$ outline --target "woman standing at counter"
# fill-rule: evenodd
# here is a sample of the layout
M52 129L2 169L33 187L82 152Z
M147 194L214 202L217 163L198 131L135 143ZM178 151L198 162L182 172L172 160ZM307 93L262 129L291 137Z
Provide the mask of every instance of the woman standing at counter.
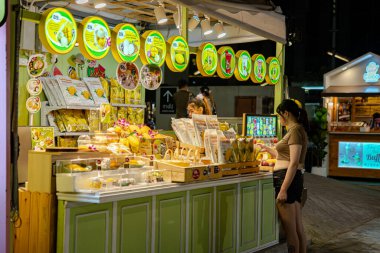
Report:
M264 150L268 152L277 159L273 174L274 180L274 185L276 193L277 207L279 212L280 218L286 233L288 246L288 252L295 253L306 253L306 237L303 227L301 209L301 199L303 188L303 176L302 171L305 160L308 140L307 133L309 126L306 111L294 101L286 99L277 107L276 111L280 117L280 123L284 126L286 126L288 131L281 141L276 145L275 150L264 145L261 145Z

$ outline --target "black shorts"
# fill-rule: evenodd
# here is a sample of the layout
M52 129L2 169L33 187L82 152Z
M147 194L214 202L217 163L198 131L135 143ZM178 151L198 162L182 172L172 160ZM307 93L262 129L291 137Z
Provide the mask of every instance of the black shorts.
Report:
M300 204L301 202L302 195L303 189L303 175L301 171L297 170L292 182L287 191L287 199L286 203L292 204L297 200ZM284 181L287 170L286 169L282 170L274 171L273 176L273 181L276 194L276 199L280 191L282 185Z

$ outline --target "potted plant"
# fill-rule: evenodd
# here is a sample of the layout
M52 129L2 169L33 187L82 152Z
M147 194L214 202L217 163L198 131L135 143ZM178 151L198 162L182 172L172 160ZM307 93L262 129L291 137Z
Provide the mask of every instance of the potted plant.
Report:
M321 175L326 176L328 171L324 168L322 166L327 153L326 148L328 144L327 141L327 136L328 132L327 129L328 125L327 118L327 109L323 107L316 107L313 118L311 122L310 127L312 129L311 134L309 137L311 142L313 143L313 153L312 151L313 157L313 165L318 166L312 168L312 173Z

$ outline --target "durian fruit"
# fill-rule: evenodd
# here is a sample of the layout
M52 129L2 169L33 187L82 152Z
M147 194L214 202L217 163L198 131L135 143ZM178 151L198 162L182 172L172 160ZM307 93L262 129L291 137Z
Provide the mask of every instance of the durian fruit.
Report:
M143 134L145 133L149 133L151 130L148 126L144 126L140 129Z
M126 139L129 141L129 145L132 152L134 153L138 153L140 144L140 142L139 138L135 135L131 135Z

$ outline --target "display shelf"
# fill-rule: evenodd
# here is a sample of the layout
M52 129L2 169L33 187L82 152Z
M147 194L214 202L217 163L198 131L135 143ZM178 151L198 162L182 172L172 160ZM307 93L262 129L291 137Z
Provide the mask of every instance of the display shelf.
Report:
M123 104L115 103L111 103L111 106L118 107L125 107L140 108L146 108L146 105L140 104Z

